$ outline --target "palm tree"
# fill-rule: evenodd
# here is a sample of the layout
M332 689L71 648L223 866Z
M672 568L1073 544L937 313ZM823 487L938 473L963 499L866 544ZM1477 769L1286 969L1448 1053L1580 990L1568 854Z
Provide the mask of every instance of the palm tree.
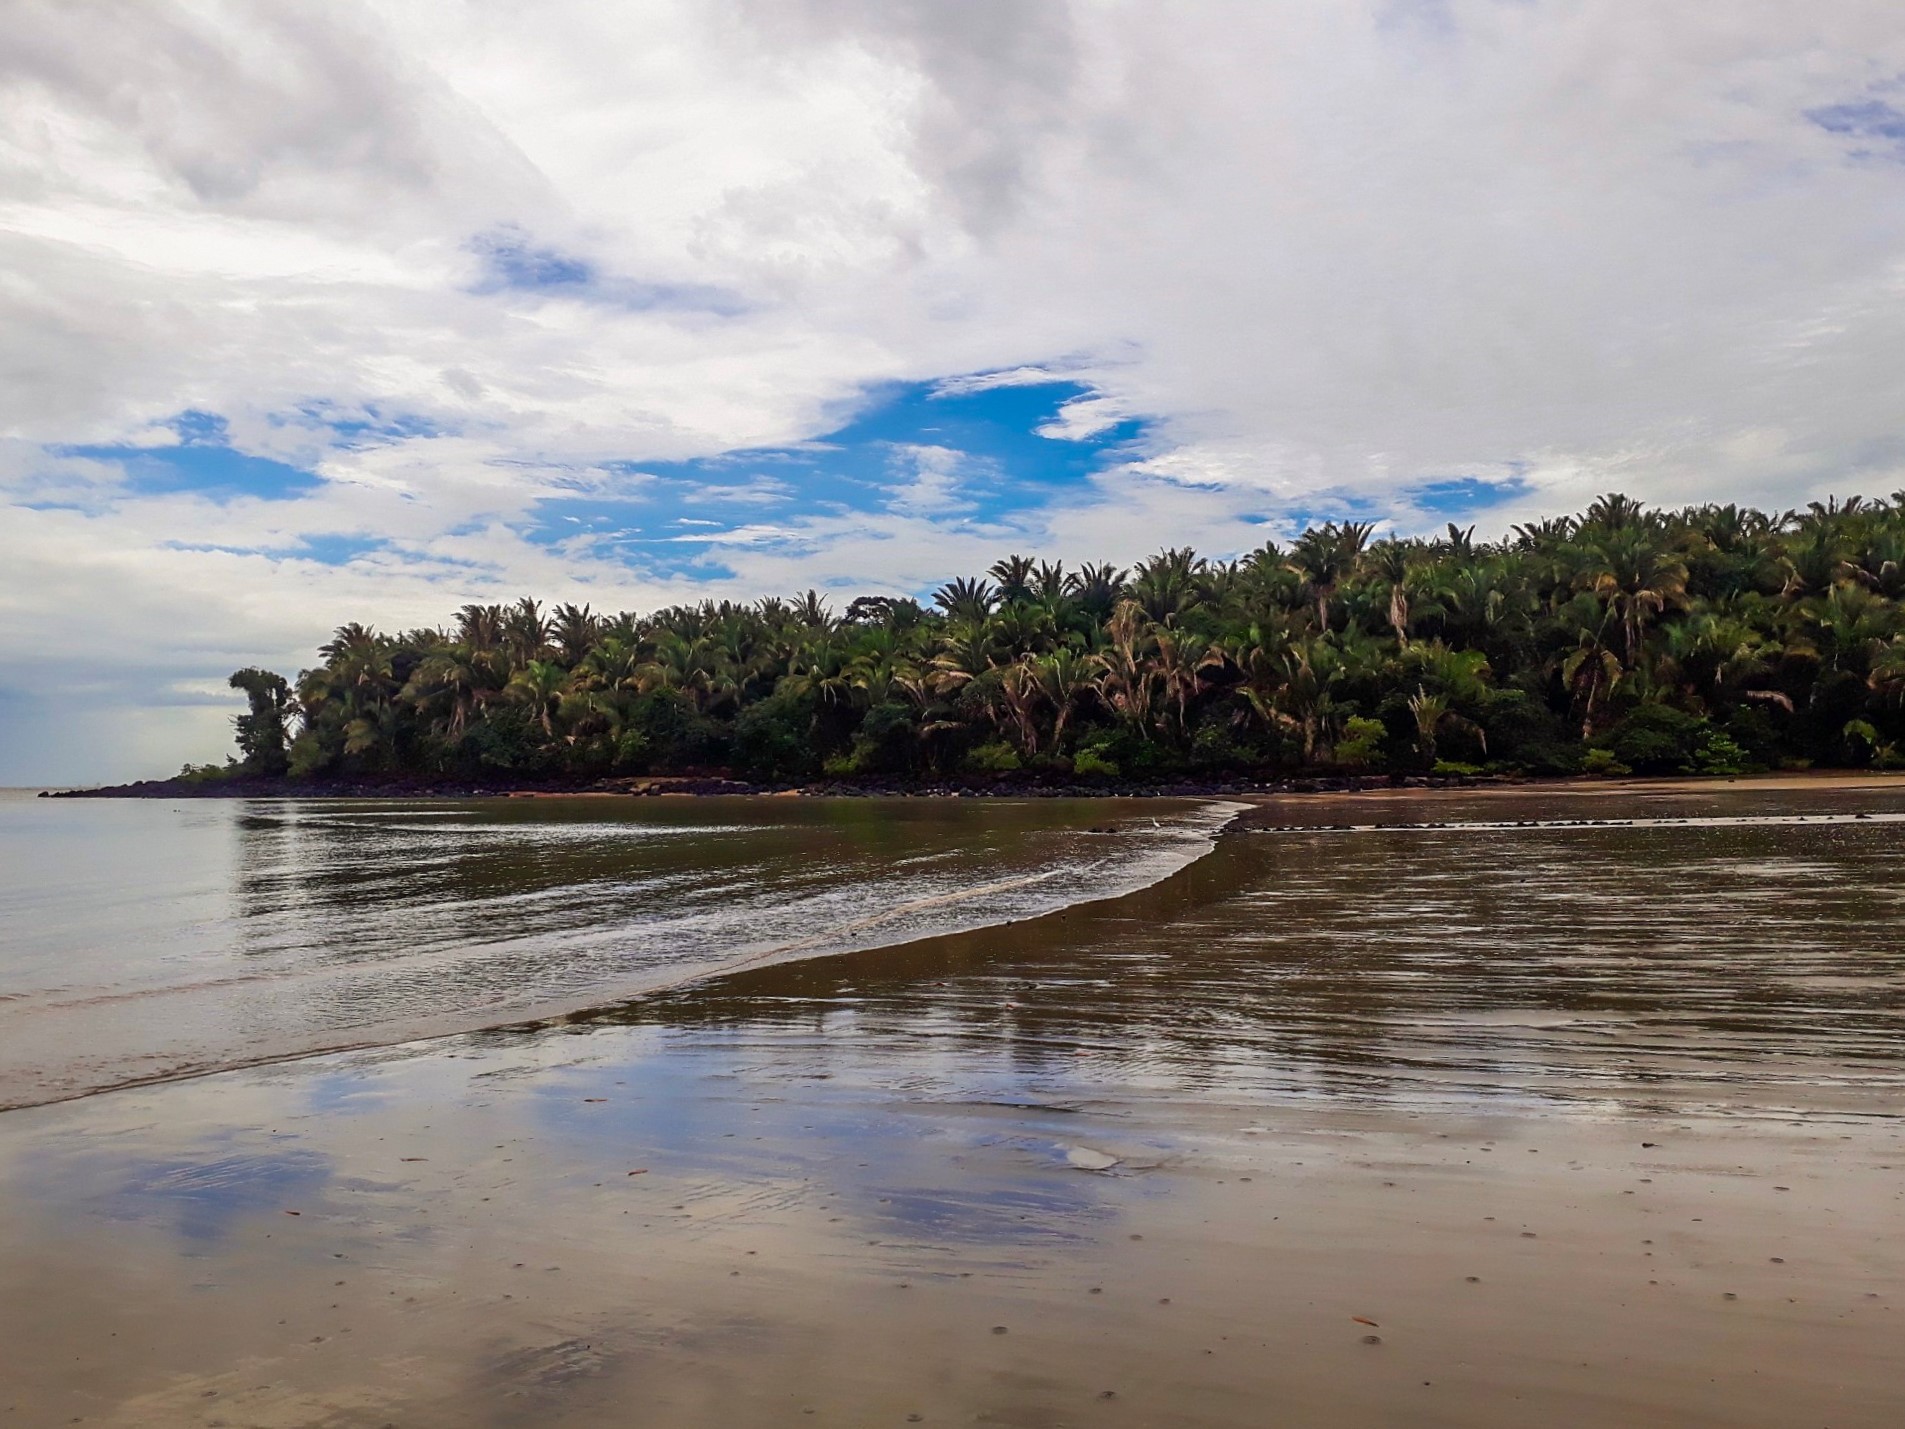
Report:
M1034 590L1033 584L1037 567L1032 557L1014 554L995 562L987 572L997 583L999 601L1007 605L1030 600Z
M1639 663L1649 619L1671 609L1677 609L1684 602L1687 570L1678 554L1662 546L1653 530L1633 523L1611 528L1588 546L1588 565L1582 578L1590 589L1607 603L1623 631L1625 664L1631 669Z
M1068 648L1062 648L1052 653L1038 658L1033 667L1039 691L1052 713L1050 746L1055 751L1062 746L1067 729L1082 700L1095 690L1092 659Z
M569 674L560 664L552 661L532 660L513 674L506 689L507 693L529 705L536 715L544 734L553 737L555 730L552 714L568 682Z
M975 622L984 620L991 611L996 599L994 588L987 581L959 578L934 591L933 600L949 619Z
M1316 607L1318 633L1329 630L1329 606L1337 585L1350 573L1374 529L1373 523L1347 522L1340 524L1332 522L1303 531L1291 549L1289 566L1302 580Z
M1387 619L1400 647L1406 648L1409 644L1410 588L1415 572L1414 554L1410 547L1400 541L1392 539L1377 544L1368 551L1366 566L1368 573L1386 587L1388 595Z
M1065 579L1078 607L1094 619L1102 621L1108 618L1125 593L1127 572L1109 563L1095 564L1087 563Z
M602 622L594 615L587 604L580 607L566 603L556 607L550 624L553 642L569 666L573 667L583 659L602 634Z
M1438 732L1446 725L1468 730L1474 734L1486 753L1486 738L1479 726L1451 709L1447 695L1429 692L1421 686L1407 702L1418 732L1418 747L1425 766L1433 768L1436 763Z
M1208 573L1208 563L1189 548L1165 550L1136 566L1128 596L1137 603L1152 622L1165 626L1175 625L1179 617L1200 603L1203 595L1203 585Z

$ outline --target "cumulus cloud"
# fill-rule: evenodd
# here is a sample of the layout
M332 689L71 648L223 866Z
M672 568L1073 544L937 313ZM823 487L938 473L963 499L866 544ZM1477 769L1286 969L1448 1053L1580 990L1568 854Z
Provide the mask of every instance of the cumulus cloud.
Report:
M1904 33L1884 0L1584 7L1532 0L1161 6L1126 0L650 0L630 5L363 2L284 8L215 0L16 0L0 65L0 780L128 772L126 751L209 757L224 740L215 677L235 663L297 664L336 620L434 621L463 599L525 589L612 606L819 584L915 589L1011 548L1128 559L1169 540L1244 550L1304 513L1357 510L1423 528L1449 513L1423 492L1491 492L1485 530L1618 486L1660 503L1728 496L1784 506L1828 491L1905 486L1894 361L1905 333ZM918 441L911 483L857 511L805 500L801 468L719 482L770 513L682 531L643 466L808 441L835 429L867 391L894 381L1003 386L1053 375L1084 385L1044 434L1075 442L1144 416L1147 444L1035 507L986 517L966 500L976 466ZM313 473L309 488L268 498L155 487L113 451L165 449L183 412L215 413L234 448ZM541 504L580 497L621 503L652 551L685 534L711 558L699 577L595 533L552 540L534 518ZM46 713L81 688L138 747Z

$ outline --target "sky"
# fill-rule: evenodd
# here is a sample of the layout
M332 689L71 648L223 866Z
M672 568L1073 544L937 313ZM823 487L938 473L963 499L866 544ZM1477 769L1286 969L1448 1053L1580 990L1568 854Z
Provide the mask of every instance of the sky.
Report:
M257 663L294 676L336 624L437 625L465 601L535 596L614 610L795 591L920 593L1009 553L1128 562L1167 545L1232 556L1335 516L1412 534L1455 520L1490 536L1617 488L1658 505L1732 499L1776 507L1905 485L1905 32L1893 0L1569 0L534 0L330 0L322 7L170 0L5 0L0 66L0 785L161 775L229 748L230 669Z

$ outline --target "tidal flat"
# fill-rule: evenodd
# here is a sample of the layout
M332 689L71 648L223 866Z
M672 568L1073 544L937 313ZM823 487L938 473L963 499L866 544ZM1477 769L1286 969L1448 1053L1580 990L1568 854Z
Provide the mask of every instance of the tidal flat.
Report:
M177 987L250 951L281 974L263 1033L242 1004L195 1000L202 1037L242 1050L329 987L410 979L428 1007L499 965L522 993L542 957L564 978L560 1014L98 1093L0 1114L0 1417L22 1424L335 1426L748 1425L1894 1425L1904 1420L1905 786L1877 780L1831 785L1308 798L1260 805L1216 838L1231 810L1086 807L1019 816L965 803L787 814L786 878L844 858L841 890L788 884L842 927L904 905L898 943L867 923L848 945L795 948L813 921L759 904L733 936L674 919L670 889L745 899L762 879L630 862L629 848L699 837L716 865L725 834L628 834L610 813L512 812L493 843L424 829L391 844L371 812L321 832L302 893L282 827L221 834L231 861L253 836L277 849L263 904L206 898L178 917L166 958L201 957L189 979L136 963L143 986ZM403 949L402 895L376 902L376 872L456 888L461 912L420 926L428 958ZM376 956L286 934L310 899L395 941ZM457 954L458 932L514 911L529 920L505 954ZM605 1002L567 995L655 968L694 969ZM630 814L752 829L748 814L705 811ZM386 1040L417 1004L371 1001ZM254 915L278 941L243 941ZM441 823L501 822L486 809Z

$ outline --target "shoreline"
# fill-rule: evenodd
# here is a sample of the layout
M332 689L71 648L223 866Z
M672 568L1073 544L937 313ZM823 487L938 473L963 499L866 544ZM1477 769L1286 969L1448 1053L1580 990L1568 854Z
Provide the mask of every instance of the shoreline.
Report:
M37 798L90 799L441 800L503 798L553 799L742 796L746 797L939 799L954 798L1223 798L1252 800L1318 797L1368 799L1416 798L1425 795L1553 792L1622 795L1693 792L1743 786L1770 792L1905 787L1905 771L1830 769L1731 775L1589 776L1524 776L1324 775L1278 779L1192 779L1084 784L1040 779L955 780L906 785L831 781L800 784L765 784L714 775L648 776L597 780L573 785L398 779L313 782L242 777L216 781L150 780L86 788L40 789Z

